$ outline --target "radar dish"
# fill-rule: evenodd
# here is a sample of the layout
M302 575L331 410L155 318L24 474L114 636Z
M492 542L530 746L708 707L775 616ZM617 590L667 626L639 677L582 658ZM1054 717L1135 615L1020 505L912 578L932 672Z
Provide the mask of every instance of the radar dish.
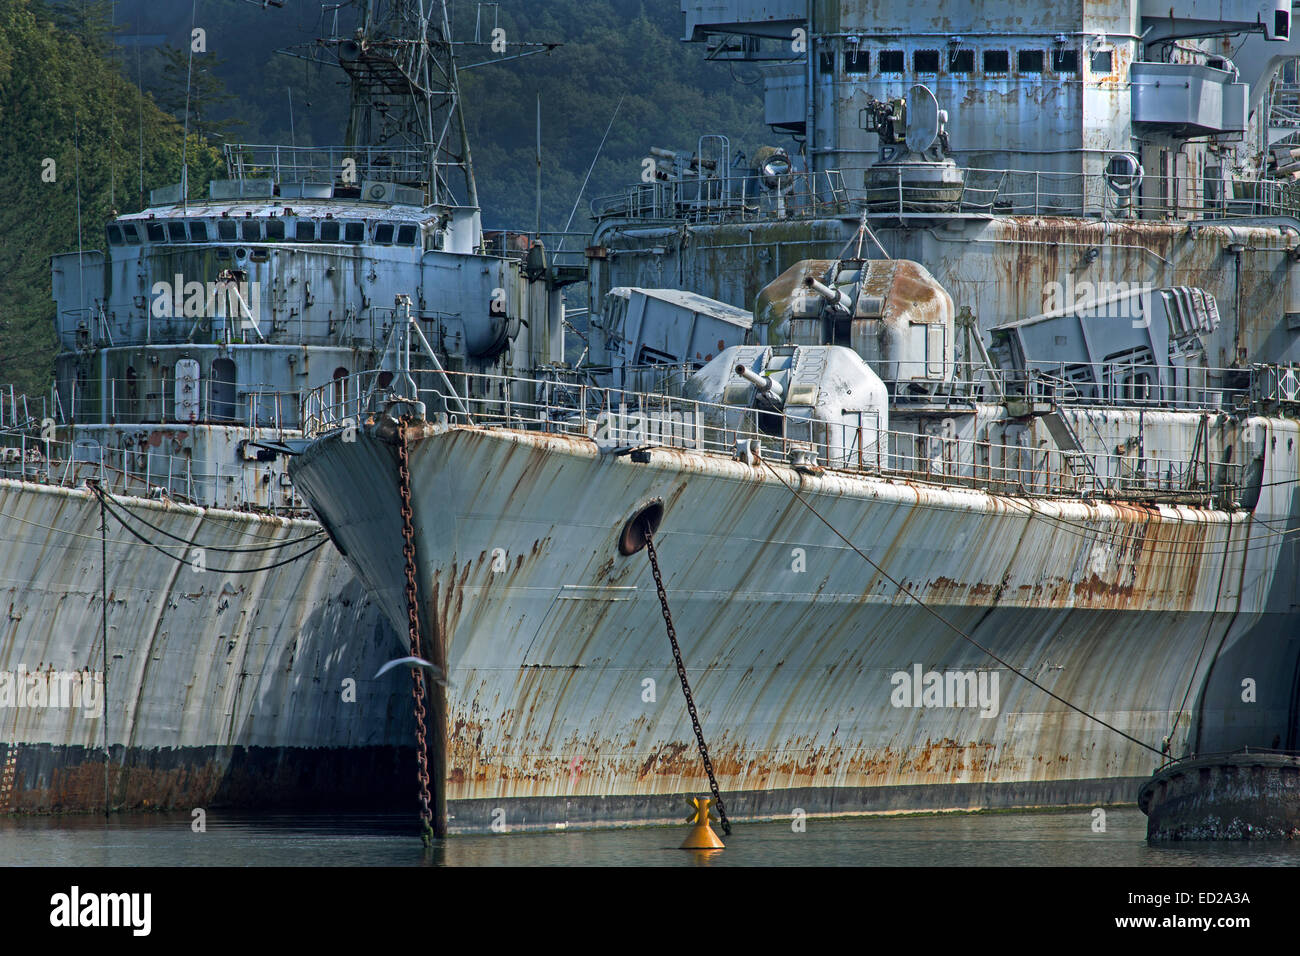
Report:
M911 86L907 98L907 125L906 144L909 150L916 153L923 153L933 145L939 134L940 120L937 100L932 91L922 84Z

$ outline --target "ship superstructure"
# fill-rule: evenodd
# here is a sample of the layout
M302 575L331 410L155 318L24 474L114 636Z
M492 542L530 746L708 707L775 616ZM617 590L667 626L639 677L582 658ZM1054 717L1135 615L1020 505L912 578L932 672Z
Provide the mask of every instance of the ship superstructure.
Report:
M710 57L762 69L766 120L781 148L732 143L722 130L710 130L678 161L659 159L657 179L594 201L593 333L595 361L619 362L634 345L604 323L600 304L610 287L676 285L748 309L764 284L798 260L837 257L858 234L864 213L873 235L860 254L924 262L985 331L1013 316L1027 317L1060 307L1068 283L1069 305L1133 288L1202 287L1218 301L1223 323L1205 342L1209 365L1223 369L1297 360L1300 275L1296 256L1296 41L1287 0L1220 4L1066 3L1037 11L1030 26L1017 4L946 2L911 11L859 0L831 3L683 3L686 40L707 43Z

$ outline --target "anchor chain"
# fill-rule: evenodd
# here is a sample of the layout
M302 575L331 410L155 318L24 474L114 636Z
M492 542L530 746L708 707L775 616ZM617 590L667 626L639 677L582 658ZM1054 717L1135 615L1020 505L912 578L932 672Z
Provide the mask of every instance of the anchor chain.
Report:
M398 463L405 577L405 595L407 607L410 656L422 657L421 651L418 614L415 554L410 487L409 458L406 431L408 419L404 416L398 426ZM429 789L430 779L427 756L425 692L424 676L421 668L412 668L414 708L416 727L418 793L422 838L425 845L431 845L433 839L431 798Z
M678 673L698 747L709 781L710 786L721 824L726 835L731 835L731 829L720 793L715 774L698 716L680 650L653 542L653 534L647 526L644 530L646 547Z

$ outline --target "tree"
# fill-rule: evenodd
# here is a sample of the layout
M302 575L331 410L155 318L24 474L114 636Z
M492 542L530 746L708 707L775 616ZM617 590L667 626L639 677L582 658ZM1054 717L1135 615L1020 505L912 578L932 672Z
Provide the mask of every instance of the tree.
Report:
M187 108L189 115L188 129L202 139L219 142L225 141L233 130L244 125L240 120L232 118L218 118L235 98L227 90L219 72L225 61L210 53L196 53L172 44L162 48L161 86L157 92L158 105L185 126Z
M6 157L7 176L0 177L0 382L34 394L42 394L51 382L55 350L49 256L71 250L103 248L103 223L114 214L142 207L149 187L180 180L183 130L121 75L94 40L59 28L52 9L40 0L0 0L0 155ZM192 195L201 192L221 164L218 153L194 135L188 149ZM39 72L21 67L39 62Z
M47 4L48 15L57 30L80 38L87 48L103 53L109 49L112 43L112 34L115 27L112 0L53 0Z

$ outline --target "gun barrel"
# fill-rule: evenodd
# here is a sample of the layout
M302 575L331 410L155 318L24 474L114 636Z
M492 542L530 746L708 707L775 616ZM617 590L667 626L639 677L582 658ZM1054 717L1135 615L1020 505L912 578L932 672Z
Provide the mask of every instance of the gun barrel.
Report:
M736 365L736 372L756 387L761 394L772 401L779 402L784 394L780 384L768 377L759 375L743 365Z
M851 311L851 299L846 293L829 287L809 275L805 280L805 284L812 289L832 307L846 312Z

